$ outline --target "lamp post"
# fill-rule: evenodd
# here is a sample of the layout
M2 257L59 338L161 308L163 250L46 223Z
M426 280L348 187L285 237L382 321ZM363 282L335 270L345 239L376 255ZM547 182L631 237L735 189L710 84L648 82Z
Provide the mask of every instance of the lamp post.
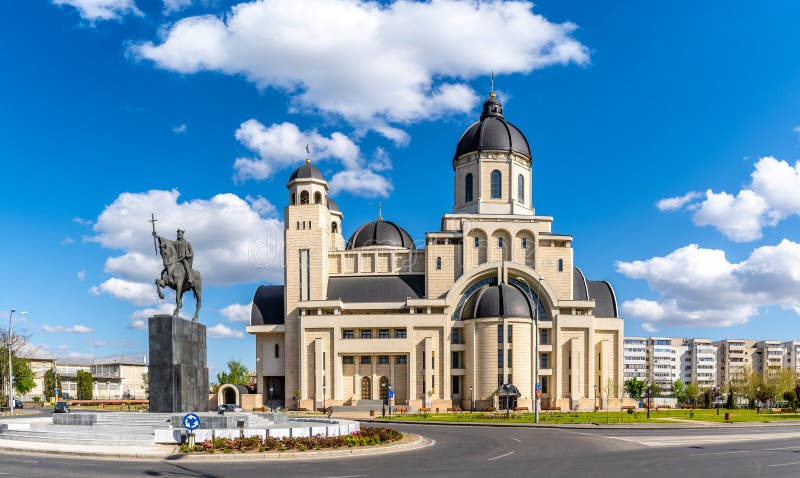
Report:
M540 389L538 368L539 370L539 331L538 327L539 317L540 293L542 276L540 275L537 281L537 288L534 321L534 376L534 398L533 396L534 405L535 423L539 423L539 399ZM529 292L531 291L530 286L524 278L518 276L517 280L525 284Z
M598 411L597 398L597 384L595 384L593 385L594 393L594 411L596 412Z
M9 390L9 394L8 398L9 402L9 408L12 413L14 409L13 390L13 378L12 355L11 349L12 335L12 322L13 314L17 310L12 308L9 314L9 325L7 333L8 362Z
M470 405L471 411L472 412L474 412L474 408L473 389L473 385L470 385L470 401L471 407Z
M649 420L652 405L651 398L651 392L652 388L651 384L646 383L646 388L648 402L647 400L648 407L647 405L647 417Z
M273 398L273 386L271 385L270 384L269 389L268 400L270 409L272 410L273 408L272 404Z
M326 386L323 382L322 389L323 407L323 411L326 410Z

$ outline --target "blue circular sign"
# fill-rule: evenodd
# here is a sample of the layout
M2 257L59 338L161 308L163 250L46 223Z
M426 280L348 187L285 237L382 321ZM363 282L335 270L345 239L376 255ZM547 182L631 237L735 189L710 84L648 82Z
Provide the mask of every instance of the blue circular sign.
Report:
M188 430L192 431L198 428L200 424L200 420L199 416L193 413L189 413L184 416L182 420L183 427Z

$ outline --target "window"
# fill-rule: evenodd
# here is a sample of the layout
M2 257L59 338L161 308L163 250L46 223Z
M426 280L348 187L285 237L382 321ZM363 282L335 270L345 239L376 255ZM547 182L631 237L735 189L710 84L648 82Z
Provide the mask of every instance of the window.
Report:
M379 329L379 338L384 339L388 339L390 335L389 334L389 329Z
M459 344L460 342L460 329L452 329L451 334L451 343L454 344Z
M459 362L459 352L451 352L451 367L455 369L460 368L461 368Z
M501 324L497 326L498 328L497 333L498 339L498 343L502 344L503 342L503 328Z
M508 374L507 378L507 382L508 384L512 384L513 383L512 374Z
M522 174L521 174L519 175L518 176L518 183L517 185L518 189L517 193L518 193L517 201L523 203L525 202L524 185L524 178Z
M310 200L309 193L308 191L302 191L300 195L300 204L309 204Z
M425 395L427 391L426 384L426 378L424 375L422 378L422 390L423 396Z
M451 380L452 385L451 388L452 388L451 392L454 394L459 394L461 393L460 382L460 376L452 376L452 382Z
M431 368L434 369L435 369L435 353L433 350L431 353Z
M338 226L336 222L332 222L331 227L331 232L333 233L337 233L338 231Z
M558 262L558 272L563 272L564 270L564 264L563 259L559 259Z
M344 356L342 357L343 365L353 365L354 363L354 357L352 356Z
M279 344L275 344L274 347L274 356L276 359L280 357L279 348Z
M497 357L498 363L498 368L503 368L504 364L504 350L502 349L498 349Z
M354 337L354 331L351 329L345 329L341 332L343 333L343 338L346 339L353 339Z
M381 365L387 365L390 363L389 360L389 356L387 355L379 355L378 358L378 364Z
M491 174L491 199L499 199L502 197L501 174L500 170L493 170Z
M508 343L512 343L512 326L513 325L509 324L507 326L507 341Z
M502 249L503 247L503 239L504 238L500 237L498 239L498 248Z
M362 329L360 332L360 337L363 339L371 339L372 337L372 330L370 329Z
M543 345L547 345L547 329L545 329L540 332L539 333L539 343Z
M368 365L372 363L371 358L371 356L367 356L369 355L365 356L360 356L360 364L364 365Z
M471 202L473 199L473 177L472 173L468 173L465 177L465 202Z
M397 355L395 359L395 363L398 365L406 365L407 363L407 356L403 355Z
M426 355L424 351L422 353L422 368L423 370L426 369Z
M507 360L508 367L512 367L513 366L512 355L512 349L508 349L507 352L508 357Z
M321 204L322 202L322 196L320 192L316 192L314 196L314 200L315 204Z
M503 384L503 374L498 374L498 387L502 386Z
M527 238L522 238L522 247L523 249L527 249Z
M540 367L543 368L548 368L548 356L546 353L542 353L541 356L540 363Z
M475 237L474 240L474 247L476 248L480 247L480 239L477 237Z
M403 339L407 337L406 333L406 329L395 329L395 338L403 338Z
M296 203L296 194L294 193L292 193L290 197L290 203L291 205L295 205Z
M442 266L442 261L441 257L437 257L436 260L436 270L441 270Z
M548 393L548 376L544 376L540 378L541 388L541 393L546 394L544 393Z

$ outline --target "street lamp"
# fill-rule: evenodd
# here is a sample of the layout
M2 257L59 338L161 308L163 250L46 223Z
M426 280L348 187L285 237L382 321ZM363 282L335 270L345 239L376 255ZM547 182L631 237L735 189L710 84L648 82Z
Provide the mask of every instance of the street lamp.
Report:
M268 400L270 409L272 410L273 408L272 404L273 396L273 386L271 385L270 384L269 389Z
M646 387L647 397L648 401L646 402L648 403L647 410L647 417L649 420L652 405L651 398L651 393L652 385L646 383Z
M471 408L471 412L474 412L474 406L473 391L473 387L474 386L470 385L470 398Z
M536 301L534 319L534 374L534 395L533 399L534 403L535 423L539 423L539 396L540 392L539 377L539 338L539 331L538 327L539 317L540 293L542 276L540 274L537 281L537 286ZM517 280L525 284L529 292L531 291L530 286L524 278L518 276Z
M14 409L13 390L13 378L12 355L11 349L12 333L12 320L13 314L17 310L12 308L9 314L9 327L7 333L8 362L9 388L9 408L12 413Z
M597 384L595 384L593 385L594 391L594 411L596 412L598 411L597 398L597 388L598 390Z

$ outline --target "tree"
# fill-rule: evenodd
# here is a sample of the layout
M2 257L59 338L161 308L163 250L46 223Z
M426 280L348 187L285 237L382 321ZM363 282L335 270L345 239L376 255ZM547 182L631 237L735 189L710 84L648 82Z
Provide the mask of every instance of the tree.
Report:
M149 399L149 374L148 372L144 372L142 376L145 394L145 398Z
M18 394L22 395L26 394L36 386L35 381L35 373L31 370L27 361L21 358L12 356L13 372L14 373L13 380L13 384L14 388Z
M28 344L28 340L30 336L24 328L16 327L9 341L8 329L0 329L0 365L0 389L7 390L9 379L8 373L9 365L9 347L11 352L12 367L14 375L14 388L19 393L24 394L31 390L35 385L27 361L21 358L23 349ZM18 371L20 376L23 380L18 379ZM30 381L26 378L30 376Z
M734 393L732 384L729 384L729 389L725 407L727 409L736 409L735 395Z
M686 387L685 391L687 399L692 405L696 405L697 400L700 393L699 387L694 383L689 383Z
M93 380L91 372L86 371L78 370L76 376L78 399L83 400L92 400L92 384Z
M654 382L652 382L649 387L650 391L650 397L655 397L660 396L662 392L661 388L658 383Z
M637 378L633 377L624 382L623 388L626 395L637 402L641 400L645 393L646 382L642 380L640 382Z
M250 378L248 369L242 362L235 360L231 360L227 362L228 371L222 371L218 373L216 377L217 381L216 385L217 387L224 384L248 385Z
M57 375L54 369L50 369L45 372L44 377L44 388L43 393L45 401L49 401L53 397L55 396L55 389L62 390L61 381L60 375Z
M681 404L685 403L686 399L686 395L685 384L679 379L673 383L672 390L672 394L677 400Z

